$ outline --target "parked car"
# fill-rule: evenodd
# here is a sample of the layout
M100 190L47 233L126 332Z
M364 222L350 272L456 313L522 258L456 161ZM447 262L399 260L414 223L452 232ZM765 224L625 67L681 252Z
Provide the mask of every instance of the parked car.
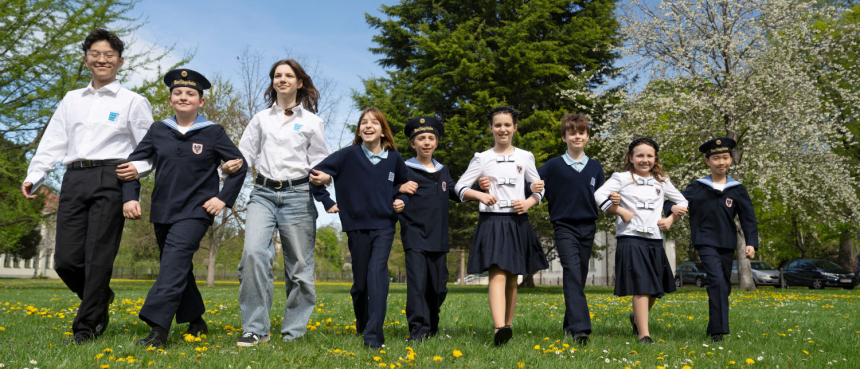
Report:
M780 287L780 271L766 262L754 260L750 260L750 264L754 283L757 287L762 285L769 286ZM730 278L731 284L735 285L739 284L738 270L737 267L737 261L733 261L731 274Z
M702 263L685 262L680 264L677 268L675 274L675 283L677 287L681 287L684 284L694 284L698 287L704 287L708 282L708 278Z
M845 269L832 261L821 259L802 259L789 262L782 269L782 273L781 284L784 289L790 286L806 286L812 289L822 289L825 287L842 287L849 290L854 288L855 284L855 274Z

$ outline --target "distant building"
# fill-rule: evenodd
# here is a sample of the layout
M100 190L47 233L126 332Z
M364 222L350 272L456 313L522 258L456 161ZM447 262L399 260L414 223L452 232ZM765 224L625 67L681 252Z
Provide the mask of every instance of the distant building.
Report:
M0 255L0 278L30 278L42 276L49 278L58 278L58 276L53 268L54 264L53 256L55 247L56 226L56 213L59 196L43 186L39 191L45 194L45 206L43 210L43 218L40 226L42 239L38 247L39 252L37 256L31 259L23 260L10 255L4 254Z

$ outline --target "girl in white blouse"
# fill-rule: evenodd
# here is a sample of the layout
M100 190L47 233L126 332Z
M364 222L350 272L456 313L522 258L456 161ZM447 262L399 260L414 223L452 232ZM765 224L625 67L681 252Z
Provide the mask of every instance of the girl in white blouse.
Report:
M490 308L495 327L494 342L497 346L509 341L513 333L511 328L516 301L518 275L532 273L549 267L540 242L528 219L527 210L540 202L543 194L543 182L538 175L533 154L512 146L513 136L517 128L517 112L509 107L499 107L492 110L488 115L495 143L492 149L475 154L466 171L456 185L456 190L462 200L467 200L466 191L481 177L489 177L490 186L489 193L478 193L480 217L472 241L467 271L471 274L489 271L489 296ZM525 198L525 182L532 182L531 188L533 195Z
M673 274L664 250L661 231L667 231L675 220L673 214L663 220L661 214L665 196L683 208L688 203L663 172L659 162L659 144L648 138L638 138L629 145L625 164L621 172L614 173L594 195L596 202L603 211L617 214L616 231L617 246L615 260L615 295L622 296L633 295L633 313L630 318L634 333L638 333L639 343L652 343L648 327L648 313L655 301L666 293L675 291ZM616 205L610 197L616 193L620 196L620 203Z

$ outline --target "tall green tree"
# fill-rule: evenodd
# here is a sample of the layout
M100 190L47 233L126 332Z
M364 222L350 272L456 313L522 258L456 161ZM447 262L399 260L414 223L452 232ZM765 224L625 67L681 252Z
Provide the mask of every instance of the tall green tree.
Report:
M509 105L521 112L516 146L534 152L538 165L566 150L559 134L561 115L575 108L575 101L559 97L560 92L571 88L596 87L613 75L613 62L619 57L613 50L620 44L619 27L614 14L616 3L612 0L563 1L555 0L511 1L468 0L464 1L402 0L398 5L381 7L385 18L366 15L367 23L380 31L372 40L378 45L370 50L380 56L379 64L389 69L384 76L364 79L364 91L354 91L353 98L359 108L375 106L385 112L403 157L415 156L402 132L405 123L409 118L421 114L435 115L443 120L447 134L441 140L435 157L450 168L455 177L466 169L474 153L486 150L494 145L485 115L494 106ZM467 249L477 220L476 204L452 204L450 215L450 238L453 249ZM585 87L570 75L587 74L591 77ZM546 213L545 204L532 211ZM547 221L546 217L532 216L533 220ZM551 234L541 234L541 239L551 239ZM552 227L536 227L550 231Z

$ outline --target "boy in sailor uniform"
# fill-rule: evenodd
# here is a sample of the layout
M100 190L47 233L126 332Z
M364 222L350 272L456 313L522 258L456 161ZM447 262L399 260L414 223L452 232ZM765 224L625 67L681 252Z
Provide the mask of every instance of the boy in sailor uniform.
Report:
M711 169L711 174L690 183L682 193L689 203L691 234L691 243L696 249L708 275L709 321L706 332L714 343L722 341L722 336L730 333L728 316L729 308L728 298L731 291L730 275L737 243L735 216L739 219L746 243L745 254L746 258L754 258L758 244L758 228L753 205L749 194L744 185L728 176L727 173L732 163L732 151L737 144L732 138L721 137L710 140L699 147L699 151L705 154L705 164ZM686 213L685 208L670 201L664 205L664 211L673 211L677 216Z
M228 136L223 128L198 114L198 110L205 102L202 91L210 87L209 81L199 73L186 69L176 69L165 74L164 82L171 90L169 101L176 114L173 118L154 123L128 160L154 159L156 175L152 198L150 221L154 226L161 262L159 275L139 313L139 318L152 327L150 334L136 343L146 346L161 346L166 343L170 327L175 315L177 323L190 323L186 333L195 336L208 331L206 323L202 316L205 311L203 300L197 288L192 270L192 259L214 218L226 207L232 207L241 190L248 166L243 162L239 170L226 178L223 188L219 191L220 180L217 170L222 161L242 158L242 154ZM141 214L139 200L140 182L134 181L124 183L123 194L124 202L123 213L127 219L139 219Z
M409 182L403 186L415 186L414 195L399 194L398 198L404 201L405 207L399 216L407 273L407 295L406 312L410 333L409 341L420 341L435 335L439 329L439 312L447 293L446 283L448 278L447 255L449 249L448 222L449 200L460 201L448 168L435 160L432 156L438 144L438 139L444 132L444 127L439 119L431 116L422 116L408 121L404 130L405 135L409 137L412 148L416 150L417 156L405 161L408 171Z

